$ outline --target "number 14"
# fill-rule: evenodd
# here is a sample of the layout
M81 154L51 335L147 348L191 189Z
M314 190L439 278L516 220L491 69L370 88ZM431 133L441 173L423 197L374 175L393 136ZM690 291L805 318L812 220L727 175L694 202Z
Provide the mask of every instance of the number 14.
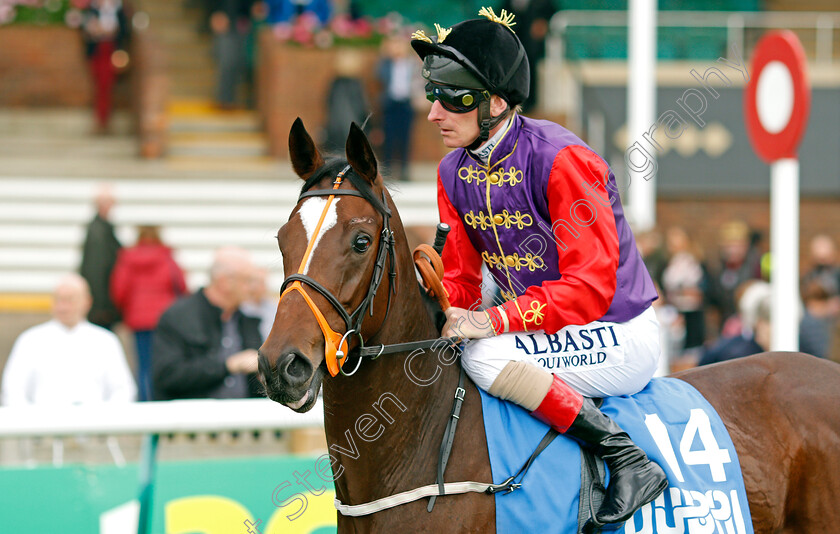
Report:
M690 465L709 465L713 482L723 482L727 480L723 464L731 462L729 450L719 448L711 427L710 419L703 409L691 409L689 420L685 428L679 444L680 453L685 464ZM646 414L645 423L663 457L679 482L684 482L684 478L677 460L675 452L665 426L657 414ZM702 446L701 450L691 450L695 437L699 437Z

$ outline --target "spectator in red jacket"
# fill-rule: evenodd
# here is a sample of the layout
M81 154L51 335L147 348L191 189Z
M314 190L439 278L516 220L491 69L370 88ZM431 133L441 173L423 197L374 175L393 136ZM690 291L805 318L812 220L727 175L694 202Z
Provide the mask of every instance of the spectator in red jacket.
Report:
M137 358L139 400L143 401L151 399L151 385L150 381L152 333L157 325L160 316L178 297L186 292L186 285L183 271L174 260L171 249L162 243L158 226L139 226L137 245L120 251L111 279L111 293L113 301L122 313L123 321L135 333Z

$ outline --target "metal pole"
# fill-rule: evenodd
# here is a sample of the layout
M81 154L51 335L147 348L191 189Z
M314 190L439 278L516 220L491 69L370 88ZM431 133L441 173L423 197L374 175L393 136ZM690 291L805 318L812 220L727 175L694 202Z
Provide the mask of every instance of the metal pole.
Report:
M798 351L799 315L800 308L799 293L799 163L797 159L781 159L771 165L771 314L772 322L770 351Z
M654 0L630 0L629 6L628 33L628 94L627 105L628 145L625 160L627 164L629 185L629 201L628 212L635 231L645 231L656 225L656 149L642 139L642 134L648 131L655 123L656 64L657 4ZM634 150L637 142L640 148Z
M829 64L832 62L833 50L833 30L834 32L833 18L828 15L821 15L817 17L816 28L816 62Z
M145 436L142 444L141 455L140 473L139 512L137 534L151 534L153 512L152 508L153 500L154 481L156 466L156 452L159 438L159 434L151 434Z
M744 48L745 38L745 23L743 17L737 14L727 16L727 54L731 53L734 46L742 58L749 57Z

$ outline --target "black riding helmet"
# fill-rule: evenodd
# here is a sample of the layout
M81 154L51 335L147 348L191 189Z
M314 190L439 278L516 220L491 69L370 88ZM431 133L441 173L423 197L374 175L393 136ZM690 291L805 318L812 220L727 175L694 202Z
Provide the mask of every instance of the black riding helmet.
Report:
M477 146L488 138L490 129L501 121L505 114L494 119L490 116L489 94L499 95L512 107L524 102L529 93L530 80L528 60L523 46L511 28L513 16L503 11L499 17L491 9L483 8L478 13L486 18L466 20L453 26L448 30L436 25L438 36L430 38L422 32L415 32L411 44L415 51L423 61L423 76L433 85L464 89L485 90L485 94L474 95L478 100L480 135L473 145Z

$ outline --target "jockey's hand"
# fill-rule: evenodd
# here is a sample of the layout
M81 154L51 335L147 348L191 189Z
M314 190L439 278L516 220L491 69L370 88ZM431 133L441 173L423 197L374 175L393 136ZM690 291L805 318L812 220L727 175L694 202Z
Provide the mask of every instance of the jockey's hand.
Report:
M480 339L494 336L495 334L491 323L487 315L484 311L472 311L452 306L445 313L447 320L442 330L442 337L457 337L463 339Z

